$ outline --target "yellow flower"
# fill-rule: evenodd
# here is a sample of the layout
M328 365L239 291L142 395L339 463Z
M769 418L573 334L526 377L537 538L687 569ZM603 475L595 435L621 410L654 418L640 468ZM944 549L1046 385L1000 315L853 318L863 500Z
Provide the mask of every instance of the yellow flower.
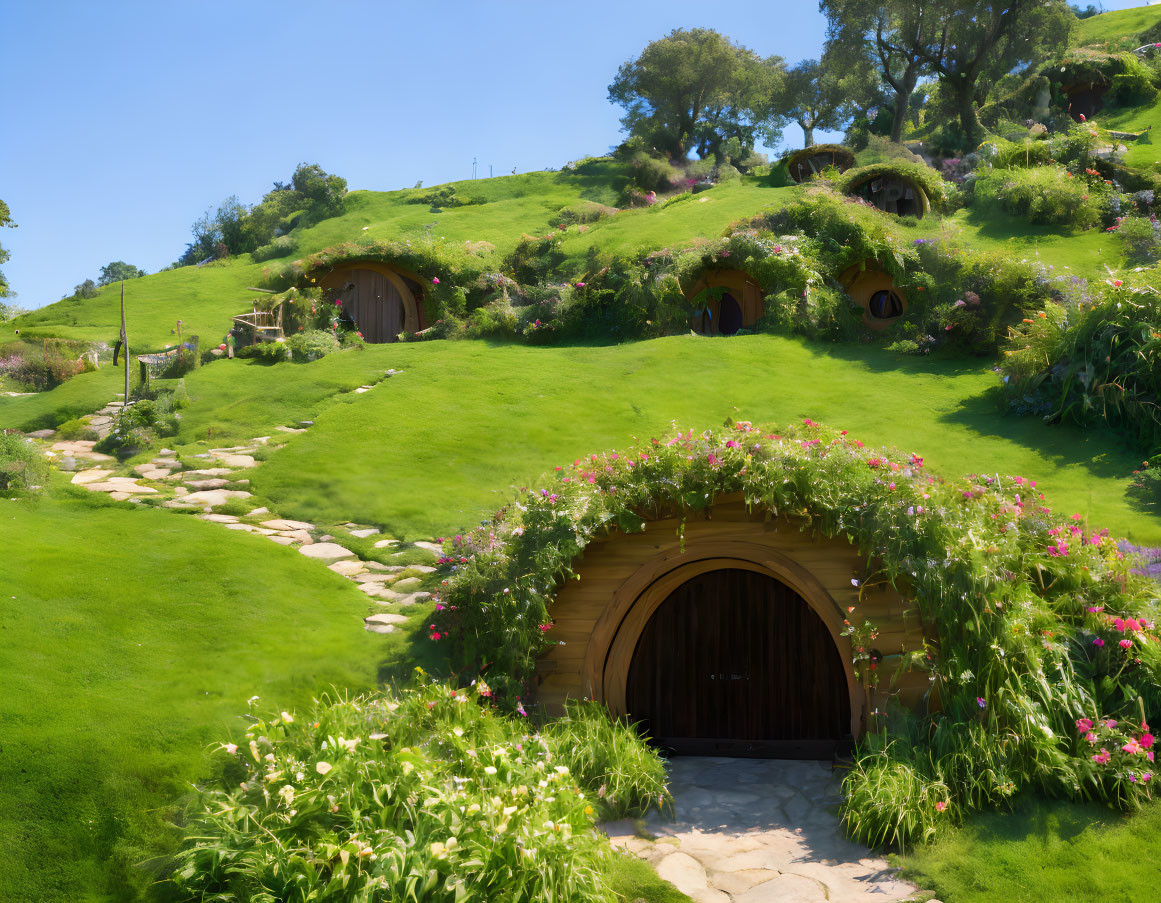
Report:
M315 769L318 774L324 776L334 767L329 763L325 761L320 761L316 763Z

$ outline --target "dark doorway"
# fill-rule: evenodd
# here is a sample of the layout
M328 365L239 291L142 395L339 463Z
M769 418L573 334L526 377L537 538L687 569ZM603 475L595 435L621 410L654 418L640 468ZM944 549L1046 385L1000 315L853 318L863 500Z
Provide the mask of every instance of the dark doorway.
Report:
M904 310L902 302L898 295L892 291L884 289L873 293L868 302L868 313L872 318L880 320L891 320L902 316Z
M719 332L723 335L735 335L743 326L743 317L741 307L736 299L730 293L724 293L721 299L719 313Z
M351 272L341 296L344 311L354 322L367 343L381 343L394 342L403 329L403 304L401 295L395 285L385 276L375 271L364 269L356 269Z
M677 754L829 759L850 733L850 698L841 656L822 620L796 592L770 576L742 569L721 569L701 574L677 588L655 611L638 642L629 671L626 694L627 710L660 746Z

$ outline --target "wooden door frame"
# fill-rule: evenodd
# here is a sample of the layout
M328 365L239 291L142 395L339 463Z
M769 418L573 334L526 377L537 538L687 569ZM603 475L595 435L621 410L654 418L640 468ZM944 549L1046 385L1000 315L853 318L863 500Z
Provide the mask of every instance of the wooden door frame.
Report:
M362 261L349 263L337 268L320 280L320 284L324 289L341 291L343 286L352 280L353 271L363 269L385 277L399 292L403 310L403 331L411 334L419 332L423 327L418 302L404 280L401 273L388 266L372 261Z
M724 568L747 570L767 575L781 582L798 594L820 618L827 629L842 661L848 689L852 736L859 737L866 703L865 690L855 676L849 640L842 635L843 611L809 569L765 545L727 540L706 540L675 554L671 552L657 556L646 563L617 590L595 625L586 648L583 672L591 698L603 701L615 715L627 714L626 690L629 670L637 644L651 616L678 586L703 573Z

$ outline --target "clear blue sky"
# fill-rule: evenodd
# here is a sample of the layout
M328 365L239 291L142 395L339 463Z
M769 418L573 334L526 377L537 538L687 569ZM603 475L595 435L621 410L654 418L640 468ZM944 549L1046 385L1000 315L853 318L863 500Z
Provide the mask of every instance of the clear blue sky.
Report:
M619 110L606 102L607 87L620 64L675 27L712 27L765 56L777 53L791 62L820 54L825 24L811 0L719 3L683 0L591 0L584 2L501 0L401 2L220 0L205 2L78 2L74 0L8 0L0 14L0 49L5 85L0 114L0 192L19 227L0 236L13 257L3 268L23 307L52 303L111 260L122 259L153 272L177 258L190 238L189 225L207 208L236 193L244 203L256 203L275 180L286 180L299 162L315 162L347 179L351 189L386 190L470 178L475 155L480 175L558 167L583 155L604 153L619 141ZM789 146L802 146L801 131L794 125L785 133ZM1141 5L1133 0L1110 0L1107 9Z

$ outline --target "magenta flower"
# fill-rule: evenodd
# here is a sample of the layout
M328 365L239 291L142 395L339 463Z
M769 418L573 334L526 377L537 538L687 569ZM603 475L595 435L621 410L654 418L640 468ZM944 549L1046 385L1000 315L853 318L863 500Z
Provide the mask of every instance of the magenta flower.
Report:
M1110 760L1111 757L1106 748L1102 748L1100 753L1091 756L1093 761L1099 764L1107 764Z
M1097 637L1093 639L1093 644L1099 648L1105 645L1105 641L1101 637Z
M1127 743L1122 746L1122 750L1133 755L1144 752L1144 748L1139 743L1136 739L1130 739Z
M432 284L435 285L439 285L440 281L438 277L433 277L432 280Z
M1147 732L1142 735L1139 741L1142 748L1147 749L1151 748L1155 741L1154 735Z
M1076 721L1076 725L1078 732L1083 733L1091 730L1093 726L1093 721L1086 718L1081 718Z
M1119 641L1119 646L1124 649L1129 649L1132 645L1132 640L1126 638Z
M947 805L948 805L946 801L936 801L935 807L939 812L943 812L947 809Z
M986 707L986 700L982 697L977 697L976 701L979 707L982 709Z

